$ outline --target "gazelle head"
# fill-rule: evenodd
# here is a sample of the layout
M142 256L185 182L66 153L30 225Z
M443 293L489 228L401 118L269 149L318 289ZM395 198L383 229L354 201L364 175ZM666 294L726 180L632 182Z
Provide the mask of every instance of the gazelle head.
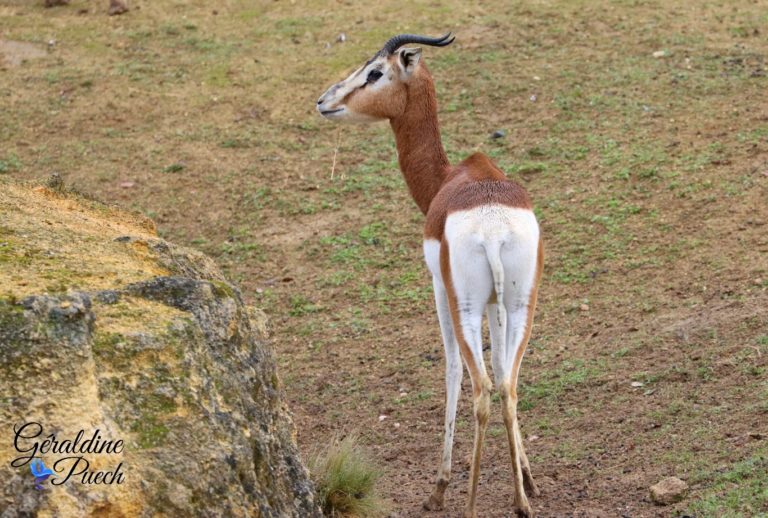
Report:
M442 47L454 42L454 37L449 33L439 38L433 38L409 34L403 34L392 37L371 59L345 79L329 88L317 101L317 110L327 119L351 122L372 122L378 120L397 118L404 112L407 99L407 84L418 68L422 49L416 48L400 48L404 45L414 43Z

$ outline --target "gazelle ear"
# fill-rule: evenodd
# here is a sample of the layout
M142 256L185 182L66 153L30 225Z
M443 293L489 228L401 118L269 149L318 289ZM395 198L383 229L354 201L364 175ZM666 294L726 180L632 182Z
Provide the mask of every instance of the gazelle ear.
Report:
M398 60L400 67L405 75L405 76L409 76L412 74L419 62L422 50L419 48L404 48L399 50L398 55Z

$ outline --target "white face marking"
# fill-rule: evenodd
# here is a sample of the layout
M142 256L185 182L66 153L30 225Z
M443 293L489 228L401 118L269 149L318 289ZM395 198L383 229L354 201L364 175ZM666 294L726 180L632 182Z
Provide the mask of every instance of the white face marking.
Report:
M329 88L319 99L323 102L318 102L317 109L323 117L332 120L357 123L366 123L378 120L374 117L353 111L343 102L346 97L356 90L363 88L368 89L372 92L377 92L386 87L394 81L394 75L390 69L389 62L385 56L378 56L369 63L356 70L345 79ZM372 82L367 81L372 71L380 71L383 75Z

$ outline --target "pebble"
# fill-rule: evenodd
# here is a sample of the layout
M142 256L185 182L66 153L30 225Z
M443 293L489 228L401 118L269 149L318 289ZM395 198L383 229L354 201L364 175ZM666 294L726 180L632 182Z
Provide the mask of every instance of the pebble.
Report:
M507 133L503 130L495 130L491 135L491 137L492 139L496 139L503 138L506 134Z
M676 477L667 477L656 484L650 487L650 492L651 498L656 504L663 505L668 505L678 502L683 499L688 489L688 485L683 481Z

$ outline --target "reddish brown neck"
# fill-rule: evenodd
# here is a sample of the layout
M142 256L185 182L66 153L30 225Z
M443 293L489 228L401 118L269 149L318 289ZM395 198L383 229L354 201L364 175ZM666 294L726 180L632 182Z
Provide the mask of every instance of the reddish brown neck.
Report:
M436 95L432 78L426 67L422 64L407 84L407 101L403 116L391 119L390 123L395 135L399 164L411 194L421 211L426 214L432 200L439 190L446 176L450 165L441 141L438 124Z

